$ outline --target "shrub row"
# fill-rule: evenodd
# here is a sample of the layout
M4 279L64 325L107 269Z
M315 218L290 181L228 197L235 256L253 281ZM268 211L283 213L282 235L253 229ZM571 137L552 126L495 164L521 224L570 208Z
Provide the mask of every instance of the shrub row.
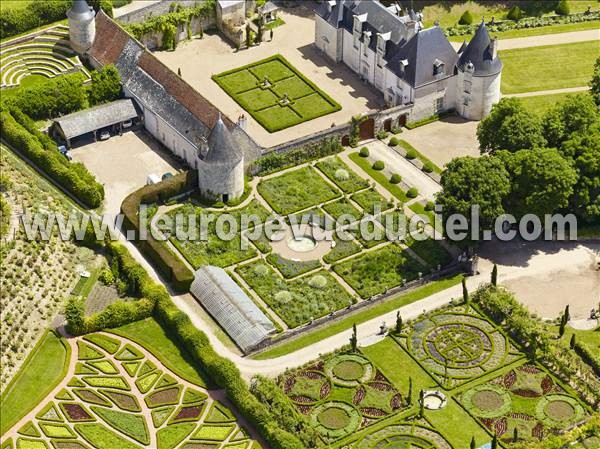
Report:
M121 211L124 215L123 227L128 230L133 230L139 238L140 233L138 212L141 204L164 203L173 197L183 193L197 185L197 173L194 169L187 172L181 173L159 183L146 186L130 194L123 202L121 206ZM157 241L149 233L146 240L136 239L135 243L140 249L145 254L153 261L163 277L170 282L177 291L188 291L193 279L193 274L179 257L171 251L165 242Z
M590 365L596 374L596 375L600 377L600 358L590 349L588 345L580 342L576 342L574 348L575 352L581 357L583 361Z
M34 123L23 113L13 108L13 113L3 106L0 110L0 129L3 139L14 148L23 154L60 185L70 192L88 207L93 208L99 207L104 197L104 188L86 168L82 163L71 163L57 150L53 141L37 130Z
M320 141L284 152L272 152L260 158L254 162L251 168L251 172L255 175L260 175L262 176L291 167L307 162L325 157L340 152L343 148L339 137L329 137Z

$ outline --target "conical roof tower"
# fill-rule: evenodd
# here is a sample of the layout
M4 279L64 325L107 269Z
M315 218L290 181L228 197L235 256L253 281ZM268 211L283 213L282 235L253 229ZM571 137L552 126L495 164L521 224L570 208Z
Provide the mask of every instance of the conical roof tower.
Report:
M475 76L484 76L498 74L502 69L502 63L497 54L496 48L497 42L491 39L487 28L483 20L477 29L474 36L464 50L460 54L458 66L463 72L470 62L473 66Z

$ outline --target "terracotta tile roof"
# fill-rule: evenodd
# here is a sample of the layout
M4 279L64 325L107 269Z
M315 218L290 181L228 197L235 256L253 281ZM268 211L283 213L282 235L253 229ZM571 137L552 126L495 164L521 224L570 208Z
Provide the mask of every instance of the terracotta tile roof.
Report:
M108 64L114 64L122 52L125 45L131 38L128 33L119 26L101 10L97 14L95 19L96 33L93 45L88 52L89 55L103 65Z
M201 121L211 130L218 119L219 113L218 109L179 76L161 62L153 55L149 51L145 51L141 56L138 62L138 66L152 77L156 81L164 87L164 89ZM235 125L226 117L222 117L225 123L230 129Z

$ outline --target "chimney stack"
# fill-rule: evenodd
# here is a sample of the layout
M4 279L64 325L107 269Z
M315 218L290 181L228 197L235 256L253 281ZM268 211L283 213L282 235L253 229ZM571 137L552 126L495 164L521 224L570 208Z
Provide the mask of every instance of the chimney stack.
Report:
M493 60L497 58L498 46L498 41L496 37L495 37L493 38L492 38L489 46L490 52Z

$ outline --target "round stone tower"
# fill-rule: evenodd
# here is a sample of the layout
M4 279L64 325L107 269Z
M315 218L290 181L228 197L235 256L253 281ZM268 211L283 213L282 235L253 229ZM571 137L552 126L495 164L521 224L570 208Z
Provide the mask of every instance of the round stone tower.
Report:
M497 39L491 39L483 21L467 46L463 45L459 51L459 60L457 64L457 110L460 115L469 120L482 120L491 110L492 106L500 100L501 73L503 65L497 54Z
M92 7L89 6L85 0L74 0L71 8L67 13L69 26L70 44L74 51L83 56L89 50L93 43L95 36L95 13Z

